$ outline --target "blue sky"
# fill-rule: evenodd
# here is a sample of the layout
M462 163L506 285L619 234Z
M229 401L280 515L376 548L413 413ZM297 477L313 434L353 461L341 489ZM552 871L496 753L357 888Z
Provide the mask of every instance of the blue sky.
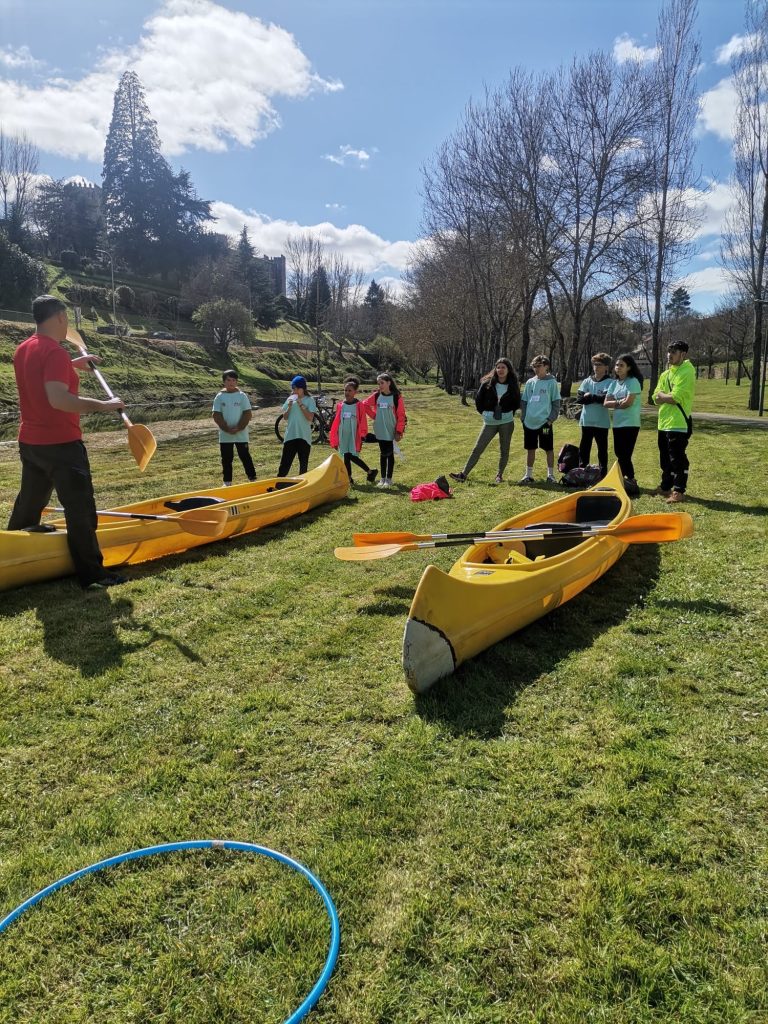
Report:
M8 134L25 129L42 150L41 171L60 178L80 174L100 184L102 146L119 74L128 66L138 70L169 161L188 169L201 197L214 201L218 229L237 234L245 222L257 247L271 256L281 251L287 233L312 230L375 278L395 285L421 232L420 168L456 126L466 101L501 83L513 66L547 71L595 48L614 52L619 59L629 48L652 48L660 2L651 0L218 0L0 0L0 121ZM687 270L695 307L706 312L727 287L717 262L721 221L729 202L729 135L733 104L727 55L744 29L740 0L700 0L698 24L702 42L701 90L704 97L698 132L704 219L700 241L701 254Z

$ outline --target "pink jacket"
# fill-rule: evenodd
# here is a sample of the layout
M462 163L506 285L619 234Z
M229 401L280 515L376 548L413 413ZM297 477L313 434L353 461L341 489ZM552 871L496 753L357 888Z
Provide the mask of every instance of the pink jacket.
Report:
M355 445L357 452L361 451L363 441L366 436L368 431L366 411L363 405L360 401L355 401L357 418L356 429ZM330 431L329 438L331 447L337 448L339 444L339 436L341 421L342 408L345 403L341 400L337 405L334 419Z
M395 411L396 420L395 427L396 433L402 436L404 434L406 426L406 413L404 401L401 395ZM368 417L375 420L377 409L377 401L379 394L378 389L361 403L363 406Z

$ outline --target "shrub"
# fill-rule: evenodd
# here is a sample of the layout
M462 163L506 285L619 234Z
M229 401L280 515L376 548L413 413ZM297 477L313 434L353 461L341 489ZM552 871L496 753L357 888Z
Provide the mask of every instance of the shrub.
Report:
M60 254L61 265L63 269L70 270L79 270L81 266L80 256L73 250L63 250Z
M124 308L129 309L133 308L135 301L135 295L133 289L126 285L119 285L115 290L115 297L118 304Z

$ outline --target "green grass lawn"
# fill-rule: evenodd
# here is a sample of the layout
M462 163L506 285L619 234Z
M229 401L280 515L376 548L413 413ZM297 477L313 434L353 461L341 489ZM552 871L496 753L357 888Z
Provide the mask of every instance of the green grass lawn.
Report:
M546 487L490 486L497 467L490 451L452 501L411 504L409 487L460 467L481 422L456 399L424 388L407 395L409 425L392 492L357 486L346 500L255 535L131 569L128 585L86 598L69 579L0 594L0 917L45 884L103 857L164 841L216 837L258 842L300 859L325 882L339 909L342 931L340 963L312 1019L329 1024L750 1022L768 1020L767 932L768 748L765 433L701 422L691 442L690 502L696 535L676 545L631 547L610 573L573 602L469 663L423 698L413 699L402 678L399 646L411 597L426 564L449 567L462 549L413 553L363 565L337 562L331 552L356 530L452 531L486 527L549 498ZM225 852L150 858L77 883L34 908L0 937L0 1024L282 1022L299 1003L322 968L329 935L321 901L302 879L277 865ZM219 481L214 433L164 444L141 476L124 447L92 450L98 501L105 506ZM644 418L636 459L639 483L648 491L658 483L654 419ZM15 449L0 446L0 518L6 518L19 482ZM275 472L280 448L266 424L251 438L259 475ZM517 429L508 479L519 478L524 461ZM646 492L634 503L638 514L667 508ZM577 439L578 425L559 421L555 444Z

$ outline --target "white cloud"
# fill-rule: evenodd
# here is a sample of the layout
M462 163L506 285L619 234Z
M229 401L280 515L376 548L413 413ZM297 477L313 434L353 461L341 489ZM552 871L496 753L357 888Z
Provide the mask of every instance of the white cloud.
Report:
M724 267L708 267L688 274L675 283L675 287L681 286L687 288L693 297L699 293L716 294L722 294L728 291L733 285L733 279Z
M306 226L293 221L271 219L254 211L245 212L230 204L215 201L212 205L212 213L218 220L213 229L234 237L238 236L245 224L252 242L258 249L268 255L277 255L284 252L286 240L289 235L298 235L308 232L322 242L329 252L342 254L352 265L361 267L365 273L377 275L382 271L391 273L393 277L406 268L414 244L407 241L387 241L360 224L353 224L340 228L329 222Z
M26 130L45 151L100 161L118 79L127 67L136 71L144 87L150 111L157 122L164 152L170 157L191 148L222 152L234 144L249 146L279 126L280 120L272 101L277 97L302 99L319 90L334 91L343 88L340 82L320 79L290 32L243 13L229 10L211 0L163 0L158 12L146 21L140 40L134 46L106 51L92 72L79 80L56 78L34 87L6 78L0 78L0 101L5 129L10 135Z
M343 166L348 162L357 162L357 166L362 169L366 167L370 159L370 153L362 149L355 149L349 145L340 145L338 154L324 154L322 158L339 166Z
M44 62L34 58L28 46L24 45L15 50L8 48L0 51L0 66L4 66L10 69L36 69L44 67Z
M711 89L701 95L699 103L698 123L702 130L712 132L720 138L729 142L734 136L734 125L737 107L737 96L735 86L731 76L720 81Z
M723 232L725 224L725 219L735 202L735 197L732 187L728 182L719 182L712 179L705 190L688 190L692 200L699 209L701 216L701 220L696 233L696 238L704 238L710 236L720 236Z
M720 65L724 65L729 63L733 57L749 50L755 49L760 40L759 34L749 34L747 35L736 35L732 36L729 42L718 48L715 55L715 62Z
M347 208L344 204L337 203L325 203L325 208L330 210L337 211L341 211Z
M624 33L614 40L613 55L617 63L621 64L630 61L638 61L643 63L652 61L656 59L658 55L658 47L644 47L635 43L628 34Z

